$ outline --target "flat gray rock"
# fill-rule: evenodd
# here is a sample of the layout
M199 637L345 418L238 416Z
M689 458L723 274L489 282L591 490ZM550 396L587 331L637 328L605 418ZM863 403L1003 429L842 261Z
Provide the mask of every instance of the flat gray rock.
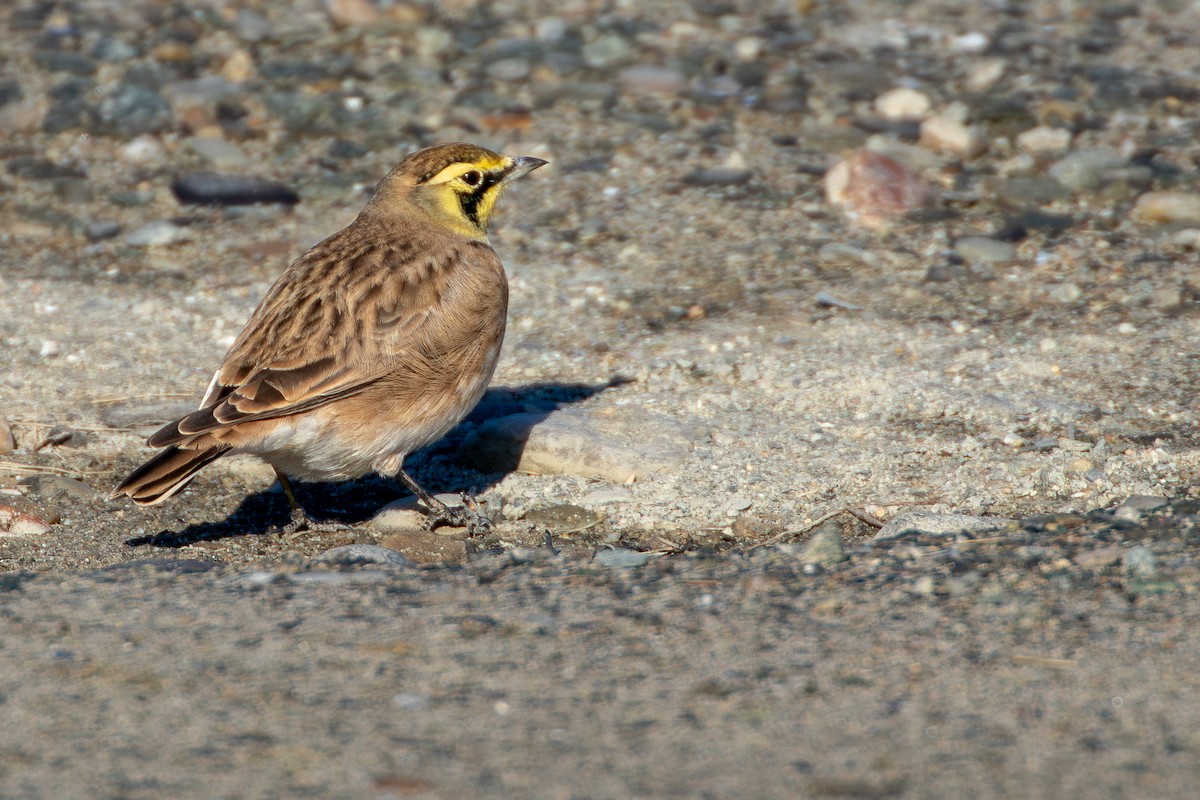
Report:
M964 532L976 533L1002 530L1015 521L1000 517L990 517L956 514L943 514L920 511L909 511L899 514L883 526L872 539L876 541L885 541L898 538L906 532L914 530L931 535L953 535Z
M633 406L611 406L597 409L566 409L549 413L523 413L486 421L465 439L456 455L459 461L481 471L520 471L537 474L566 474L621 483L677 467L689 456L695 435L689 427L663 415Z

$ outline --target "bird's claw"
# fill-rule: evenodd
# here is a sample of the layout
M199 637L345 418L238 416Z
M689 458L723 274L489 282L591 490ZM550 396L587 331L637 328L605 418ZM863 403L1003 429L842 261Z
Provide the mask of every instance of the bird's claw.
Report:
M440 525L444 524L453 527L465 527L469 537L478 537L487 535L492 531L493 525L492 521L477 510L479 505L474 496L463 491L462 495L463 505L448 506L440 503L441 508L433 509L427 518L423 527L427 531L432 531Z

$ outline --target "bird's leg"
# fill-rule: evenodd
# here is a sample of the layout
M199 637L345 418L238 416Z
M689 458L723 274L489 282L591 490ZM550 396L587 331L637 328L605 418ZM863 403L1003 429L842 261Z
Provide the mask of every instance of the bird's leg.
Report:
M284 473L276 469L276 476L289 502L291 509L291 520L279 530L284 535L289 536L302 531L321 532L328 532L342 530L345 526L329 521L318 521L309 514L298 501L288 478Z
M469 536L481 536L490 532L493 524L491 520L471 507L477 505L473 498L463 494L464 505L451 507L431 495L425 490L401 468L396 473L409 489L413 491L429 510L429 515L424 525L425 530L432 531L440 524L446 524L455 527L466 527Z

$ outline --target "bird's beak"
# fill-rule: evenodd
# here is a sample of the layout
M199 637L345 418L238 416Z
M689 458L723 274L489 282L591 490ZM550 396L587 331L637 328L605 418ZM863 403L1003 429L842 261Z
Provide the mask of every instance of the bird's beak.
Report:
M527 156L519 156L511 159L512 163L505 171L502 178L502 182L507 183L521 177L538 168L548 163L547 161L539 158Z

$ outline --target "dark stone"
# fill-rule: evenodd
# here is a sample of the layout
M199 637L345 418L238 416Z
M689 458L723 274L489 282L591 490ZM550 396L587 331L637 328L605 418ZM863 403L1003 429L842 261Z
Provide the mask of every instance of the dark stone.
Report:
M292 205L300 201L299 195L291 188L283 184L259 177L211 172L198 172L178 177L171 183L171 188L181 203L228 205L242 205L258 203L278 203Z
M65 72L76 75L85 76L93 74L97 68L96 62L87 56L74 52L54 50L39 50L34 53L34 61L41 68L49 72Z
M102 101L99 111L104 130L126 138L149 133L158 133L171 129L174 125L174 119L169 104L157 91L140 86L125 84L112 95Z
M31 180L49 180L70 178L77 179L86 178L86 172L80 167L62 165L56 164L48 160L34 156L17 156L7 162L6 169L9 174L19 178Z

